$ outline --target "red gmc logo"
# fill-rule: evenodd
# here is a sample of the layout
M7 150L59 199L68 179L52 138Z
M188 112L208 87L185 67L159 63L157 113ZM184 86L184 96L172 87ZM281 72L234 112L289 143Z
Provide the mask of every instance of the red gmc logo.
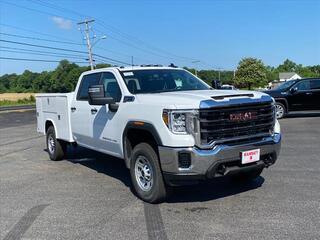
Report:
M244 121L248 121L253 120L257 118L257 112L241 112L243 113L238 113L230 114L229 116L229 120L235 122Z

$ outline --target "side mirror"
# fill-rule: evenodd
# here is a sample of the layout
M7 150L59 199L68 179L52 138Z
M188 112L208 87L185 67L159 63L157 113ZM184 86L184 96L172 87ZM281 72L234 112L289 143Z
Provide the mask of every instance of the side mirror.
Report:
M290 93L292 94L298 91L298 88L296 87L294 87L290 89Z
M104 86L102 85L92 85L94 86L90 86L88 90L88 101L90 105L99 105L114 104L115 102L115 100L111 97L106 97L105 95Z
M221 87L221 82L218 80L212 80L211 83L212 88L216 89L220 89Z

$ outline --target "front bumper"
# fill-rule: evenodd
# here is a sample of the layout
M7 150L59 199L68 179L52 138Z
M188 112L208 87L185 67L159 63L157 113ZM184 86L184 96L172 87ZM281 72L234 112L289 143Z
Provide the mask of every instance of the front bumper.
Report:
M200 180L233 174L244 171L249 171L253 169L267 167L275 163L276 160L279 155L281 146L281 134L275 134L272 136L267 137L255 142L232 146L233 145L218 145L209 150L204 150L193 147L185 148L176 148L159 146L159 156L164 178L168 185L184 185L196 182ZM240 152L255 149L260 148L260 161L247 165L241 165L240 156ZM189 153L191 164L186 168L179 167L179 153Z

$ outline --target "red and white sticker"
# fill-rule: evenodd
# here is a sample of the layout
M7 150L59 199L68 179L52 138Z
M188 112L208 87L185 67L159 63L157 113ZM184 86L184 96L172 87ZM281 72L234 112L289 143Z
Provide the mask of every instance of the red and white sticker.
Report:
M254 150L253 150L241 152L241 160L242 164L246 164L259 161L260 159L260 149L256 149Z

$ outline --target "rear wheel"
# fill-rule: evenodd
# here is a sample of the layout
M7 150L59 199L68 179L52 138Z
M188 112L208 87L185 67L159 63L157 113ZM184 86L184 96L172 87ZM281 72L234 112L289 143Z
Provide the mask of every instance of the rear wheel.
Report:
M155 151L149 144L145 143L140 143L134 147L131 157L130 166L130 174L134 189L139 198L147 202L151 203L155 203L163 201L166 198L167 192L164 182L159 162L158 157Z
M279 119L283 118L285 116L286 112L286 108L282 103L276 102L275 106L276 108L276 118Z
M56 161L63 159L64 155L65 156L67 145L64 141L56 139L55 131L53 126L50 126L47 131L46 135L47 143L47 149L49 156L51 160Z
M259 168L259 169L252 170L247 172L240 173L232 177L236 182L246 182L251 181L259 177L263 171L263 168Z

